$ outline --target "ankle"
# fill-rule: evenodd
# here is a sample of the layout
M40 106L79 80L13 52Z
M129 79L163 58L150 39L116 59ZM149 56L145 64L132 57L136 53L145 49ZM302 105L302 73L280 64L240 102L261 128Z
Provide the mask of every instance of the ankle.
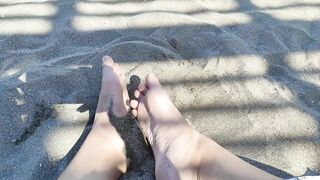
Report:
M176 122L174 123L168 122L169 125L160 126L156 126L155 129L151 130L154 132L152 147L152 148L157 150L158 151L154 153L156 154L167 154L167 155L172 152L171 151L175 152L175 149L184 149L193 143L197 133L190 125L185 122Z
M176 135L167 135L172 138L166 138L166 140L162 145L157 148L161 151L158 154L161 159L165 156L166 157L174 164L178 164L178 162L183 162L184 164L188 164L195 161L195 158L197 158L198 146L200 138L200 134L196 131L190 127L185 129L185 130L175 134Z

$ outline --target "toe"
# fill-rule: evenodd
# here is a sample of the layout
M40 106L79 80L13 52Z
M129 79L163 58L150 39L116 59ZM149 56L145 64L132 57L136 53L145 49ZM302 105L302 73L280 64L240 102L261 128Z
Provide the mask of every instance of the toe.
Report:
M138 90L137 89L134 93L135 98L140 102L145 100L145 94L144 94Z
M138 113L137 109L133 109L132 111L132 115L135 117L137 117Z
M145 95L148 88L148 86L147 88L145 84L140 84L137 88L139 92L143 94L144 95Z
M158 79L155 74L151 73L147 75L146 78L146 85L150 88L156 87L160 87L161 85Z
M138 99L141 95L140 91L136 90L135 90L134 94L135 98L137 98Z
M114 66L114 62L112 58L111 57L106 55L106 56L103 57L102 60L103 65L106 65L112 67Z
M131 100L130 103L131 108L136 109L138 105L138 101L136 100Z

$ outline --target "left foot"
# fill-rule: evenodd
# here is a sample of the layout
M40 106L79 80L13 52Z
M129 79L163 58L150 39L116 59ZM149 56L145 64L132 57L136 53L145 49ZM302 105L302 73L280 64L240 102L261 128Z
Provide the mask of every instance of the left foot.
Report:
M120 71L118 64L114 63L111 57L106 56L102 58L103 68L101 89L93 126L89 134L74 158L60 177L59 179L117 179L120 175L126 171L128 165L126 156L125 155L125 146L124 142L112 124L110 123L108 114L112 112L117 117L125 116L129 109L129 99L125 81L124 82L124 77Z
M120 70L118 64L113 62L112 58L108 56L104 56L102 60L103 65L102 80L101 90L100 92L99 101L97 109L97 113L105 111L109 111L108 106L109 108L111 103L112 105L112 112L115 116L120 117L124 116L128 113L129 109L129 98L128 93L124 79L124 76Z

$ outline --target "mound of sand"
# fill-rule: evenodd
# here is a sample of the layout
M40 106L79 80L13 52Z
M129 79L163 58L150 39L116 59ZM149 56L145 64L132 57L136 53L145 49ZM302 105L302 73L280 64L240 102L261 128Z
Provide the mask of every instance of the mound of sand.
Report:
M270 2L259 0L249 1L176 1L125 1L99 0L67 1L5 0L0 2L0 105L1 109L0 130L0 179L31 179L56 178L63 170L76 152L90 129L99 94L101 75L101 57L106 54L112 56L124 70L130 93L148 72L155 72L168 91L173 101L195 128L254 165L283 178L306 174L314 174L320 171L320 40L319 3L315 1L292 1ZM128 172L122 179L154 179L154 162L152 154L133 119L129 117L113 120L125 140L131 162Z

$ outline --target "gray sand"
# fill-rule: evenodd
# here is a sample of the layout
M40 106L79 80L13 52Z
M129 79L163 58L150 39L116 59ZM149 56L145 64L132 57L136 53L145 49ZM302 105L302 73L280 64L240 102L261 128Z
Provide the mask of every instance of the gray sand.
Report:
M145 75L150 72L156 73L168 91L173 101L195 128L242 158L256 166L283 178L307 174L317 174L320 170L320 11L320 4L317 0L291 1L238 0L196 1L141 1L91 0L74 1L14 0L1 0L0 5L0 138L0 179L54 179L60 174L70 161L90 130L99 94L101 75L101 57L106 54L111 55L124 71L130 93L139 81L143 82ZM154 179L154 162L150 148L145 142L134 120L130 116L112 120L127 142L127 152L131 162L128 172L122 179Z

